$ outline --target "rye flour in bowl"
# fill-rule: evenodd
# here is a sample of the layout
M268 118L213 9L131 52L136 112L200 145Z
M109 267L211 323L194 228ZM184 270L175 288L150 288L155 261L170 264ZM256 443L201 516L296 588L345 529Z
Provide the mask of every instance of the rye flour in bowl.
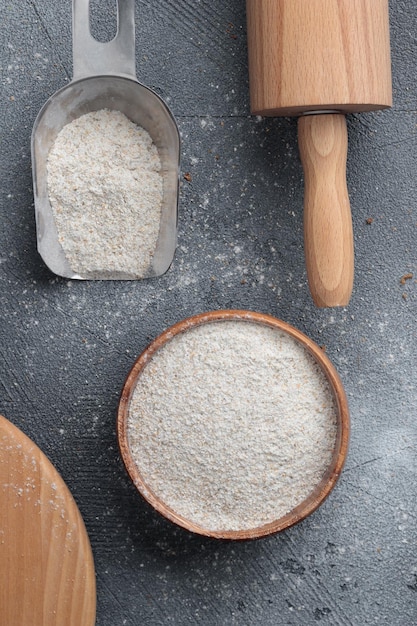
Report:
M142 496L164 516L191 531L218 538L241 539L259 537L287 528L313 512L327 496L339 477L347 452L349 420L346 396L335 369L319 347L296 329L270 316L246 311L217 311L195 316L177 324L160 335L142 354L132 368L121 396L118 419L119 444L126 468Z

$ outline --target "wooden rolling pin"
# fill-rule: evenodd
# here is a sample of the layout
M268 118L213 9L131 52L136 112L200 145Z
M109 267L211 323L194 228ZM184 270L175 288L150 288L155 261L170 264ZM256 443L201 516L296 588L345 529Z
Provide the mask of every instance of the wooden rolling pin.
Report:
M305 180L304 217L304 241L307 272L311 294L317 306L343 306L348 304L353 286L354 258L352 224L346 178L347 142L346 113L376 110L390 107L392 103L388 0L246 0L251 108L253 114L265 116L299 116L298 128L299 146Z

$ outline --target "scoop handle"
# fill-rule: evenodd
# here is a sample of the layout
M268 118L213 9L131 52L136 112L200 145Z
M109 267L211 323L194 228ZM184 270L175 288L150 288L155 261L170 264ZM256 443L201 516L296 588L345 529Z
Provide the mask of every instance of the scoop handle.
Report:
M346 178L346 166L348 141L346 120L345 115L334 113L301 116L298 122L298 138L300 155L304 171L305 186L304 209L304 239L306 266L311 294L316 306L323 307L346 306L349 302L353 286L354 264L353 233L350 206Z
M100 75L116 75L136 79L135 54L135 0L117 0L117 32L115 38L108 42L100 42L92 37L89 25L89 10L90 0L73 0L72 9L73 31L73 80Z

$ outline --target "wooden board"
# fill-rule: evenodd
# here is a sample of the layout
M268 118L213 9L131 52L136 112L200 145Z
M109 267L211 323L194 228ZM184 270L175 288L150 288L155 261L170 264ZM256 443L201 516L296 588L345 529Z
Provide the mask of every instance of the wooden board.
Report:
M25 435L0 415L0 624L11 626L87 626L95 624L96 598L95 577L93 557L85 526L73 497L57 471L38 447Z

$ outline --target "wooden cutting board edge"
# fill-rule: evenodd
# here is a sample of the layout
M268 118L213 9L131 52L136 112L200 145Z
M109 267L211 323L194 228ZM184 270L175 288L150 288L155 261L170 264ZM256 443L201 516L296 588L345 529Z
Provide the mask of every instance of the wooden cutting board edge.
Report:
M93 555L85 525L73 496L57 470L34 442L4 417L0 415L0 624L22 626L94 626L96 613L96 584Z

